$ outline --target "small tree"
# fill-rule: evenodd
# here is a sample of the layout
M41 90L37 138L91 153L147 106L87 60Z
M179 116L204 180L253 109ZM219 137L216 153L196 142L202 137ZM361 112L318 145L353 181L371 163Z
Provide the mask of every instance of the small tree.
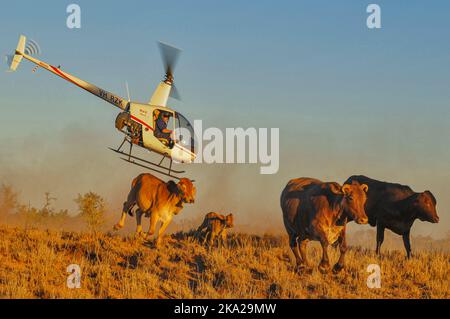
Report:
M2 184L0 188L0 214L5 214L5 215L13 213L16 208L18 205L18 195L10 185Z
M83 195L79 194L75 201L77 203L79 211L81 216L86 222L91 232L97 232L104 223L105 206L105 202L103 198L99 195L93 192L90 192Z
M45 192L45 202L43 207L40 211L43 217L49 217L54 215L54 209L52 205L52 202L56 201L57 198L53 197L51 197L51 193L49 192Z

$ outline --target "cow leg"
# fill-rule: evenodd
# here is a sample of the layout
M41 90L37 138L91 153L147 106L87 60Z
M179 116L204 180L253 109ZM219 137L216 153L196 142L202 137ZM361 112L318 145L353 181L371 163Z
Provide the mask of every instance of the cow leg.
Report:
M308 258L306 249L308 245L308 239L300 239L299 250L301 258L301 263L303 264L299 267L302 268L308 268L309 266Z
M411 252L410 237L410 231L408 230L407 232L403 234L403 241L406 251L408 260L411 256Z
M158 221L158 214L157 216L156 212L150 212L150 219L149 230L146 236L146 240L151 240L151 238L154 234L156 230L156 226Z
M296 260L296 264L297 268L302 268L303 264L303 261L300 255L299 249L298 246L297 236L293 235L292 237L291 235L289 241L290 247L294 255Z
M121 217L118 223L113 226L114 230L118 230L124 227L125 219L126 219L126 215L130 212L134 205L134 203L130 201L126 201L128 202L124 202L123 206L122 213Z
M383 225L379 223L377 223L377 235L376 233L377 241L376 252L379 256L381 253L381 246L384 240L384 231L385 229Z
M205 245L208 240L208 237L211 236L211 233L209 229L208 228L204 234L204 236L202 244Z
M162 239L163 234L166 229L170 223L172 219L173 218L169 218L169 219L164 221L160 227L158 231L157 237L156 240L156 247L159 247L161 245Z
M224 229L221 234L221 239L222 243L225 248L228 248L227 237L227 231Z
M322 259L319 265L319 270L323 273L327 272L328 271L330 267L328 253L328 246L329 246L328 242L324 241L321 241L322 250L323 254L322 255Z
M345 226L344 229L342 231L338 240L339 242L340 256L338 262L334 265L333 270L334 272L338 272L342 270L344 268L345 264L345 254L347 250L346 236L345 233Z
M136 230L136 234L137 236L141 236L143 234L142 225L142 216L143 214L141 210L139 208L136 212L136 223L137 225Z
M220 231L216 231L215 234L214 239L216 243L217 241L217 247L220 247L221 243L220 244L221 240L221 233Z
M211 248L214 244L216 236L216 232L213 230L211 230L209 235L210 235L208 244Z
M127 213L126 212L122 212L121 218L120 219L118 223L113 226L113 229L117 231L118 230L124 227L124 225Z

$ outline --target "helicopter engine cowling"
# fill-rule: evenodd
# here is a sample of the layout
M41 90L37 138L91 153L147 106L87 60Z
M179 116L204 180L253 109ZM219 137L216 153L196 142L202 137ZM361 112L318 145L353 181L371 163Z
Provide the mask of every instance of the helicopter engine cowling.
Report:
M128 126L128 124L130 121L130 114L126 112L120 112L116 118L115 123L115 127L120 131L122 131L125 126Z
M142 125L132 120L129 113L125 112L120 112L116 118L115 122L115 126L118 130L127 135L128 135L135 144L142 144Z

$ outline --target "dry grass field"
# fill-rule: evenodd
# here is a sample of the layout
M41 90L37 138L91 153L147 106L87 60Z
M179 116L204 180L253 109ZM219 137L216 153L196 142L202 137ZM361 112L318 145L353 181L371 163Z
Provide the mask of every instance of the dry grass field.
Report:
M7 298L449 298L450 255L447 250L417 251L414 258L406 261L403 250L385 251L382 258L378 258L372 250L358 246L351 246L347 255L347 269L337 275L320 273L316 268L307 273L297 274L294 269L286 237L230 234L228 248L209 249L202 246L188 233L176 233L167 237L164 245L158 250L130 236L125 237L110 233L93 235L86 233L17 228L10 226L0 226L0 298ZM379 264L381 268L381 288L369 289L366 284L368 264ZM69 289L66 283L68 274L66 270L69 264L78 264L81 268L81 288ZM309 253L314 263L319 264L320 246L311 243ZM332 262L337 259L338 251L331 248Z

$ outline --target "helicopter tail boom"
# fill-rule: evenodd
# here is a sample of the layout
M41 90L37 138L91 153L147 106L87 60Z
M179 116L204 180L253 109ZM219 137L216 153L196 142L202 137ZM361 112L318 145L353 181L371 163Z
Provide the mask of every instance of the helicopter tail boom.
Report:
M24 58L35 64L39 67L43 68L56 75L77 86L110 103L123 110L127 108L128 102L127 100L122 98L117 95L102 89L96 86L70 74L62 70L61 70L60 66L56 67L39 60L30 55L25 53L26 37L21 34L17 48L11 62L10 70L15 71L23 58Z

